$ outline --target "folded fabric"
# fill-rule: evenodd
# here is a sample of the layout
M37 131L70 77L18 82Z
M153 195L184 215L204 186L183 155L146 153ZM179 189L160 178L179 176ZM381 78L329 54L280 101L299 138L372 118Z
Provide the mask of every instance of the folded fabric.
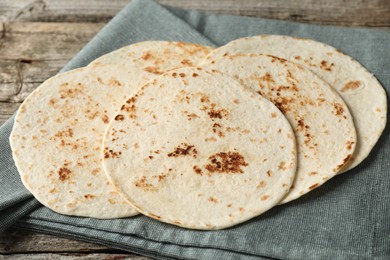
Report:
M389 152L390 148L389 131L388 127L369 157L359 166L347 173L334 178L324 185L294 202L276 207L263 215L240 225L220 231L199 231L189 230L166 224L141 216L123 219L101 220L60 215L42 206L23 188L12 160L8 139L13 123L11 118L0 129L0 227L4 229L13 223L17 227L93 242L158 258L213 259L259 258L266 257L289 259L305 259L309 258L330 259L390 259L390 178L388 171L390 164ZM390 41L390 32L385 30L340 28L341 27L311 25L262 19L209 14L196 11L187 11L173 7L164 7L150 0L135 0L123 10L100 32L91 41L62 71L86 65L95 58L121 46L144 40L171 40L195 42L208 45L221 45L240 37L261 34L283 34L314 39L329 44L354 57L375 75L388 91L390 87L390 75L387 68L390 55L388 48Z

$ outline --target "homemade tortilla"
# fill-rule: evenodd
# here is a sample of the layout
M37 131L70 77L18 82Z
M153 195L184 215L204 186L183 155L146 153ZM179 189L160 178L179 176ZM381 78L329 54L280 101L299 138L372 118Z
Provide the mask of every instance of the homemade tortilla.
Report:
M132 97L124 103L108 127L104 139L104 169L110 180L135 208L149 217L175 225L195 229L219 229L234 225L259 215L278 203L289 190L295 175L296 163L296 150L294 134L286 118L273 104L253 91L243 87L236 81L218 72L196 68L183 68L163 75L146 84Z
M215 50L208 58L209 61L222 56L226 53L233 55L241 53L250 54L268 54L289 60L301 65L315 73L333 87L343 99L347 105L353 117L357 133L357 142L355 151L348 163L340 172L344 172L355 167L367 157L378 140L386 125L387 111L387 105L386 94L383 88L376 78L359 63L350 57L331 46L312 40L295 38L286 36L274 35L261 35L259 36L243 38L231 42Z
M189 57L186 53L182 52L181 60L175 53L175 58L171 60L170 52L159 57L148 55L168 46L187 46L187 43L176 43L156 42L152 44L148 41L142 49L143 43L137 44L135 48L137 52L128 53L126 66L110 65L103 65L78 69L60 74L46 81L31 94L21 106L16 116L14 127L10 139L14 159L24 185L38 200L47 207L59 213L70 215L100 218L114 218L131 216L137 214L136 210L126 202L109 182L104 173L101 162L101 147L104 130L120 104L143 84L156 76L157 72L149 70L147 65L154 60L159 64L158 73L170 70L179 66L184 66L181 61L186 60L196 62L203 58L209 47L203 47L204 51L197 52ZM131 50L132 46L126 47ZM172 60L178 63L173 64Z
M354 151L356 142L356 134L352 118L346 105L336 92L327 84L313 73L296 64L274 56L266 55L250 55L244 54L216 56L212 54L201 67L208 69L215 69L238 80L243 84L273 102L284 114L292 125L297 139L298 159L297 175L292 188L281 203L285 203L298 198L321 185L340 171L348 161Z

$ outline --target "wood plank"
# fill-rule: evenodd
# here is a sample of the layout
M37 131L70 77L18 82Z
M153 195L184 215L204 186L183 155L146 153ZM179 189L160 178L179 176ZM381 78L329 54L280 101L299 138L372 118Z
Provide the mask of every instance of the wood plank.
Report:
M23 260L27 259L40 260L54 260L58 259L59 260L66 259L71 260L69 259L86 260L96 260L94 259L109 260L149 260L150 258L145 257L137 255L122 254L102 253L90 253L86 254L80 253L37 253L35 254L20 254L6 255L4 256L0 255L0 259L9 260Z
M36 252L45 251L50 248L50 252L84 252L86 253L91 251L98 252L98 251L103 252L111 249L106 247L94 244L61 238L54 236L36 233L19 229L13 229L11 228L5 232L0 235L0 254L15 254Z
M2 36L0 43L0 102L21 102L38 86L45 80L54 75L105 25L101 23L34 23L12 22L3 26Z
M0 59L45 60L69 59L78 51L105 25L101 23L92 24L94 23L25 23L15 22L6 24L3 33L0 55Z
M305 0L297 1L275 0L241 0L237 1L229 0L200 0L196 1L190 0L159 0L161 4L170 5L190 9L209 11L216 13L240 15L305 22L320 24L330 24L352 26L368 26L383 27L390 26L390 6L388 0L362 0L358 1L352 0L337 1L321 0ZM0 2L0 18L10 21L16 20L21 21L70 22L106 22L110 19L130 1L126 0L118 0L114 1L98 0L88 0L84 1L74 0L7 0Z
M0 260L2 256L7 256L7 259L34 259L58 259L62 257L68 257L72 259L77 257L77 259L132 259L143 260L150 259L138 255L107 247L95 244L51 236L18 229L10 229L4 233L0 234ZM49 253L41 254L48 251ZM107 258L112 257L118 257L116 258Z

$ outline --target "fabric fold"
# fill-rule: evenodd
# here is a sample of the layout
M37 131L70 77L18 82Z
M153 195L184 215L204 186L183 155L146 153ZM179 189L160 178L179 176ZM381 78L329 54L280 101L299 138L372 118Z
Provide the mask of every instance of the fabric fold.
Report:
M388 127L369 157L359 166L347 173L334 178L321 187L298 200L286 205L278 206L261 216L240 225L220 231L199 231L189 230L158 222L152 219L141 216L123 219L101 220L60 215L40 205L21 184L12 156L8 141L13 122L11 118L0 129L0 146L1 152L0 167L0 231L14 223L16 227L97 243L157 258L201 259L274 258L300 259L315 258L349 259L390 258L390 224L388 220L390 213L390 177L387 173L390 163L388 156L390 149L389 130ZM84 66L97 57L125 45L145 40L165 40L193 42L212 46L225 44L229 41L239 37L261 34L282 34L315 39L332 45L355 58L374 73L388 92L390 85L390 75L386 72L390 54L385 51L390 40L390 32L382 30L311 25L272 20L211 14L195 11L188 11L173 7L164 7L151 0L134 0L119 13L64 67L62 71Z

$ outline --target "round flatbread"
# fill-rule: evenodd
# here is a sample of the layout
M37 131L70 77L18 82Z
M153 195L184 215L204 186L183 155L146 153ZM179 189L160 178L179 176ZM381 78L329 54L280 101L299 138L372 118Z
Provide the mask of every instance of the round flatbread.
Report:
M156 76L156 72L148 70L146 65L154 60L159 62L159 74L182 65L181 60L186 59L195 62L204 58L204 54L209 48L204 46L204 51L189 57L184 52L180 60L176 54L174 59L177 64L171 62L161 63L161 59L169 61L171 52L160 57L148 56L148 53L170 45L175 46L179 43L156 42L153 46L147 41L143 50L141 42L135 48L138 52L129 53L128 60L126 66L110 65L103 65L78 69L60 74L46 81L33 92L21 106L16 116L14 127L10 139L14 159L24 185L42 204L55 211L62 214L100 218L114 218L131 216L137 214L136 210L126 202L109 182L104 173L101 162L101 149L103 133L109 121L115 113L118 106L131 94L143 84Z
M340 172L344 172L355 167L367 157L378 140L386 125L387 109L387 105L386 94L383 88L376 78L359 63L333 47L320 42L307 39L300 39L286 36L274 35L261 35L259 36L243 38L233 41L222 47L214 51L208 58L210 60L222 56L226 53L230 54L247 53L269 54L289 60L301 65L315 73L333 87L343 99L347 105L353 117L357 133L357 142L355 151L348 163Z
M313 73L302 67L286 60L268 55L249 55L243 54L231 55L227 54L213 59L207 59L207 63L202 64L202 68L218 70L238 80L244 85L257 92L274 103L284 114L292 125L297 139L298 159L297 175L291 190L281 203L285 203L295 199L318 187L339 172L351 156L355 148L356 140L356 134L352 118L347 107L339 95L328 85Z
M104 156L103 163L105 171L111 181L141 213L161 221L184 227L196 229L220 229L240 223L262 213L278 203L289 190L295 175L296 161L296 150L294 134L288 122L281 112L269 101L252 91L241 86L238 82L215 71L202 70L198 68L183 68L163 75L147 84L123 105L108 126L104 139Z

